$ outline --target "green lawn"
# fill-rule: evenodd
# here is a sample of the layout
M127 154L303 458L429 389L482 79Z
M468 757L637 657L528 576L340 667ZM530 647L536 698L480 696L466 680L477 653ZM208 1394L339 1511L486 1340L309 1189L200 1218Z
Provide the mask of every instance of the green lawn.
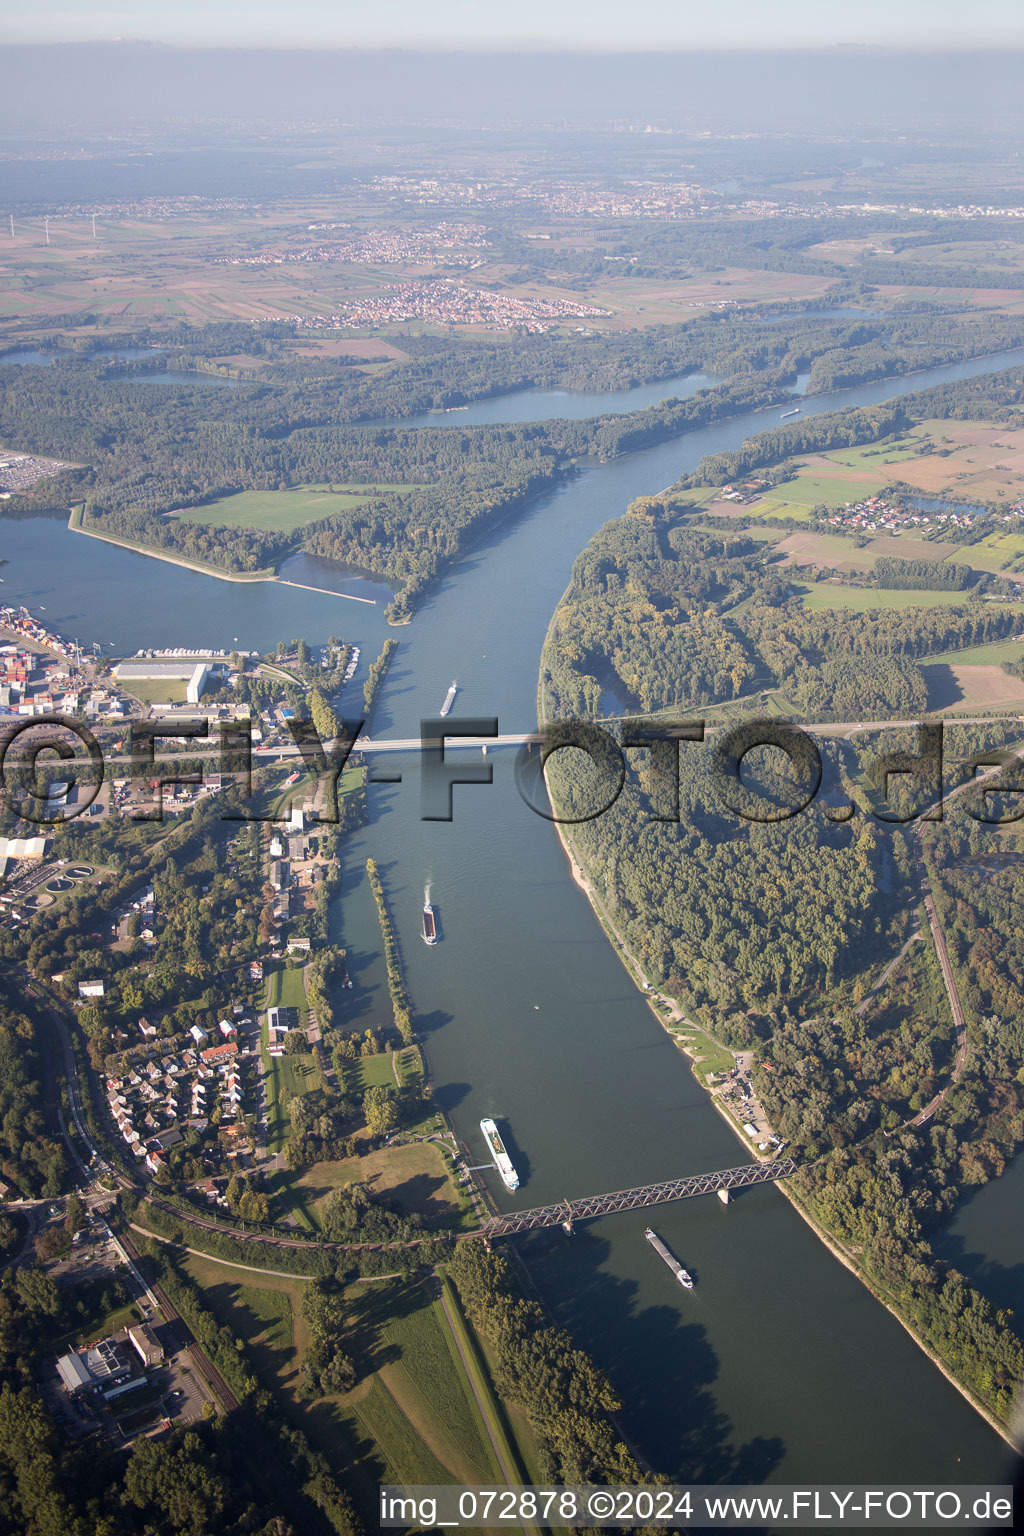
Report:
M895 590L849 586L828 581L806 584L794 583L795 589L802 597L805 607L812 611L845 608L862 613L874 609L924 607L961 604L966 601L964 593L938 590Z
M287 1106L282 1100L283 1096L298 1096L323 1086L322 1074L313 1054L307 1051L273 1057L269 1056L266 1008L274 1006L294 1007L300 1010L300 1026L305 1024L306 997L303 968L278 964L266 982L266 996L261 1019L261 1053L264 1058L267 1107L267 1143L269 1152L276 1153L282 1150L289 1122ZM303 1212L297 1209L296 1213L304 1225L308 1225Z
M1004 662L1018 661L1024 657L1024 640L1009 640L1008 641L976 646L920 658L920 665L1000 665Z
M425 1072L422 1055L418 1046L412 1045L395 1052L395 1059L400 1082L404 1086L410 1083L424 1078Z
M365 767L345 767L338 782L338 793L343 796L352 793L365 783Z
M243 491L222 497L212 502L190 509L180 521L211 526L244 527L273 532L292 532L310 522L364 505L376 493L406 490L408 486L351 484L328 488L307 486L285 491Z
M282 1006L303 1009L307 1007L303 966L291 967L279 963L270 978L268 1006Z
M457 1293L449 1280L445 1279L442 1284L452 1322L451 1330L467 1358L469 1373L481 1401L490 1431L513 1475L526 1482L522 1458L511 1434L506 1416L493 1387L488 1369L475 1335L463 1313Z
M220 1322L227 1324L235 1337L241 1339L251 1353L261 1375L277 1379L283 1385L292 1385L297 1377L305 1342L305 1327L299 1314L302 1292L308 1281L301 1277L289 1281L268 1275L265 1280L255 1275L241 1281L238 1272L211 1259L188 1255L184 1266L204 1293L205 1299Z
M371 1512L380 1480L413 1484L487 1483L499 1476L482 1418L438 1303L421 1286L398 1281L350 1286L346 1293L352 1330L345 1344L356 1360L362 1378L352 1392L307 1404L296 1397L307 1331L300 1312L304 1281L254 1277L242 1280L226 1266L189 1256L186 1265L218 1321L240 1341L264 1384L279 1392L292 1415L333 1464L346 1467L345 1480L360 1503Z
M923 442L928 434L913 436L902 439L897 443L888 443L884 445L870 445L833 450L826 455L830 462L842 468L881 473L886 466L904 461L909 458L919 456ZM882 480L889 480L889 476L882 476Z
M291 1096L300 1096L323 1086L322 1074L314 1056L309 1052L301 1052L293 1054L285 1054L272 1060L279 1075L279 1092L287 1091Z
M354 1065L361 1079L361 1088L363 1092L371 1086L385 1085L394 1086L395 1082L390 1051L361 1057Z
M749 516L767 520L775 518L785 518L800 522L810 522L812 517L812 507L819 498L807 503L782 498L762 497L759 502L744 509Z
M963 546L951 559L981 570L997 572L1006 568L1024 556L1024 534L1009 533L990 533L975 544Z
M812 507L820 502L832 506L849 502L854 503L875 493L876 488L862 480L807 474L801 474L792 479L777 485L765 494L763 501L775 501ZM879 486L886 481L880 476Z
M380 1196L391 1200L404 1213L422 1215L430 1225L449 1227L474 1224L468 1202L453 1178L448 1160L438 1145L427 1141L397 1143L337 1161L319 1162L302 1171L286 1171L279 1174L278 1192L294 1211L302 1210L309 1218L311 1230L317 1228L322 1208L335 1190L346 1184L365 1182Z
M148 704L170 703L177 704L186 702L187 680L183 679L126 679L118 686L125 692Z
M693 1064L695 1073L703 1079L710 1073L718 1073L730 1070L735 1066L735 1058L733 1054L696 1027L688 1024L673 1026L673 1033L680 1043L688 1046L693 1054Z
M382 1372L385 1383L412 1422L422 1426L423 1436L450 1470L466 1472L471 1480L499 1477L500 1473L487 1433L440 1303L407 1290L392 1299L383 1333L399 1354L399 1359Z
M134 1304L128 1303L87 1321L78 1328L65 1333L52 1341L50 1348L56 1353L84 1346L140 1321L140 1315Z
M370 1389L338 1407L338 1417L349 1426L351 1438L359 1442L370 1438L383 1462L385 1471L380 1481L418 1486L435 1486L451 1481L451 1474L432 1453L384 1384L378 1374L371 1379Z

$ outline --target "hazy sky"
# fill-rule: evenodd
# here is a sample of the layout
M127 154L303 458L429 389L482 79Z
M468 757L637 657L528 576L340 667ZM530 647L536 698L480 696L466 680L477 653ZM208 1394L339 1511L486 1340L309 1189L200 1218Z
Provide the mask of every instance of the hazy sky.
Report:
M2 0L4 34L8 42L58 42L125 38L183 44L251 46L370 46L443 47L465 44L477 47L528 46L615 49L819 46L834 43L867 43L932 47L1024 46L1024 9L1019 0L835 0L585 0L369 0L179 0L125 0L103 8L88 0L34 0L30 7Z

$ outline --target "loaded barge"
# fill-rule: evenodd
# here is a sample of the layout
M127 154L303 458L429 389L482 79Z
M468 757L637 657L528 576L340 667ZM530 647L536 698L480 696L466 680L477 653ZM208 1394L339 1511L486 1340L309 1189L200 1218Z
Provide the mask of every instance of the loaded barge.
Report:
M438 938L435 909L428 901L423 908L423 940L429 945L437 944Z
M685 1289L689 1290L693 1289L694 1281L688 1272L675 1258L667 1247L656 1234L652 1228L647 1227L644 1234L646 1239L651 1245L675 1276L679 1284Z

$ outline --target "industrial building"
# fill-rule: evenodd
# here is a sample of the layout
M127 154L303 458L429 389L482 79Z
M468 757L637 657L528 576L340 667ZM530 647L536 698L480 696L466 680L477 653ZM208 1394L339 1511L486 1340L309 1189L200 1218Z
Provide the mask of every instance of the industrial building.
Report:
M24 838L12 838L0 837L0 879L4 878L8 863L22 861L38 861L44 858L49 845L49 840L41 836Z
M164 1350L154 1330L149 1324L143 1323L129 1328L128 1335L144 1366L149 1367L160 1363L164 1356Z
M69 1395L75 1396L85 1391L98 1392L108 1401L143 1384L146 1378L138 1371L124 1339L108 1338L83 1351L71 1351L58 1359L56 1365L62 1384Z

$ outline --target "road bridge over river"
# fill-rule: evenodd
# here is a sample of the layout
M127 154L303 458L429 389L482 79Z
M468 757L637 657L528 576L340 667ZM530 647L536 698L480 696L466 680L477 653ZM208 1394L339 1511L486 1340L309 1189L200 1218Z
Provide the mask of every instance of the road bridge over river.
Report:
M779 1158L767 1163L751 1163L738 1168L728 1169L576 1200L566 1200L558 1204L511 1213L493 1218L485 1224L480 1235L488 1239L511 1235L528 1230L574 1222L580 1220L726 1190L748 1187L792 1176L801 1166L792 1158Z

